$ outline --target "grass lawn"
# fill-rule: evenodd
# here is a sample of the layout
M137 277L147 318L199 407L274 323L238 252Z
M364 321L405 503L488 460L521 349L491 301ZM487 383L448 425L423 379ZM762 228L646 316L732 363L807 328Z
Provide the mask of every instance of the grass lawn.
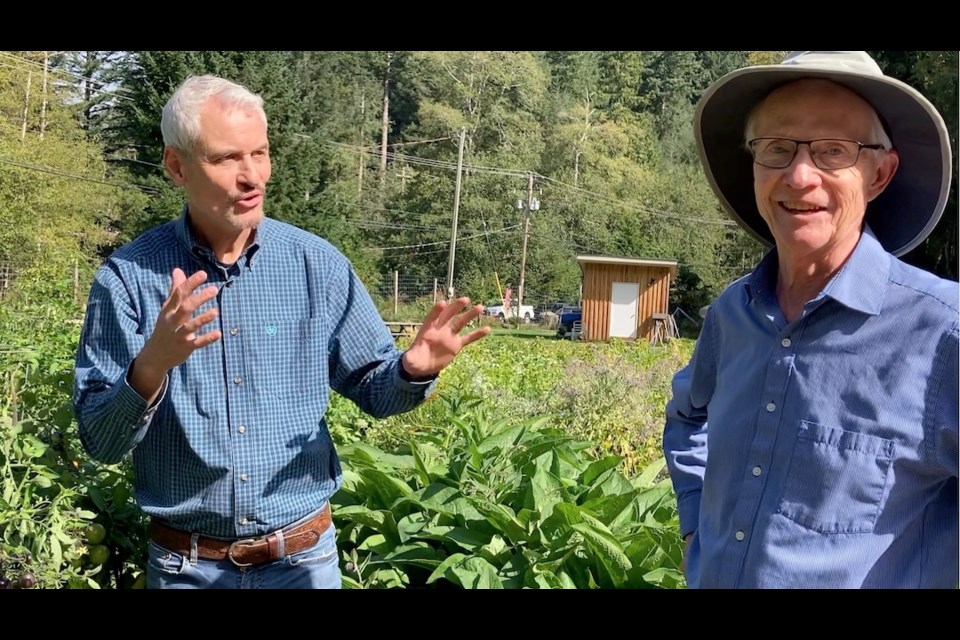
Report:
M522 328L500 327L493 326L492 335L503 335L517 337L531 337L554 338L556 335L556 329L546 329L538 327Z

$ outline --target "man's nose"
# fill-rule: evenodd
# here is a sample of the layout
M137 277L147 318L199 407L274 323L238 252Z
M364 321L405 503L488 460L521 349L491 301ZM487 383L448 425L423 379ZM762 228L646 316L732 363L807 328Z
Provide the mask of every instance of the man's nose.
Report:
M252 156L245 156L240 166L240 170L238 176L238 180L243 183L253 185L259 185L261 181L261 173L257 163Z
M816 165L808 145L800 145L793 161L785 170L785 180L790 187L798 189L803 189L819 185L822 177L819 169Z

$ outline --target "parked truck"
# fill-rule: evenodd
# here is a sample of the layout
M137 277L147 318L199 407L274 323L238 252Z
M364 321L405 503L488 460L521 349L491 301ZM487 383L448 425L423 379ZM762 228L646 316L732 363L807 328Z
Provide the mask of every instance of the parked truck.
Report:
M509 312L505 312L504 304L495 304L485 307L485 314L489 317L499 318L501 320L506 320L508 316L511 318L521 318L525 324L533 321L535 314L535 308L531 305L522 305L510 304Z

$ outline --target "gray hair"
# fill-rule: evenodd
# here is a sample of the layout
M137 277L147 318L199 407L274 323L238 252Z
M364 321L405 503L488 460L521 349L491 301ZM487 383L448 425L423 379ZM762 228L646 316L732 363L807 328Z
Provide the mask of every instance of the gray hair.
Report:
M883 125L877 112L871 103L867 102L870 109L872 121L870 135L870 140L862 141L866 144L881 144L885 150L889 150L893 148L892 141ZM747 143L755 137L756 118L761 107L766 100L766 97L752 108L748 115L745 127L744 143L748 151L750 150Z
M188 154L195 152L200 139L200 115L202 107L212 97L228 108L241 108L252 109L260 115L265 126L267 121L262 98L241 85L213 75L190 76L180 86L162 109L161 128L164 145Z

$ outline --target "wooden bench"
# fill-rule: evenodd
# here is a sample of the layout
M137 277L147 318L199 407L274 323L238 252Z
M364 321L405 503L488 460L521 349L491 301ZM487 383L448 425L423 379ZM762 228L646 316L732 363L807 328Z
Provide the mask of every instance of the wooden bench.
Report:
M402 337L415 337L423 323L421 322L412 322L392 321L390 322L385 322L385 324L395 338Z

